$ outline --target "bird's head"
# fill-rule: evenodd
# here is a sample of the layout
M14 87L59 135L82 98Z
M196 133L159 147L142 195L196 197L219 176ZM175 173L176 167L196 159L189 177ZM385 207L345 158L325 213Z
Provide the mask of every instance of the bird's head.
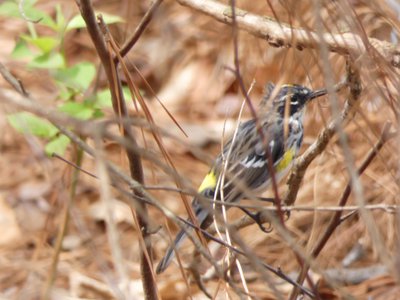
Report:
M273 97L272 104L275 111L279 113L282 117L287 116L292 116L297 113L301 113L305 107L307 103L313 99L327 94L327 89L322 89L313 91L308 88L301 85L295 84L286 84L281 86L277 92L275 92L275 85L269 84L266 89L266 93L264 97L264 101L268 101L269 98Z

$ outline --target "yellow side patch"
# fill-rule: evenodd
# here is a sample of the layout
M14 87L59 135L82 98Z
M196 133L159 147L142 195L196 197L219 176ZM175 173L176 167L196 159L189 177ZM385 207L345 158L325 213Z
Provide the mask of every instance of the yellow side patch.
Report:
M290 164L293 160L295 155L295 147L292 147L292 148L288 150L284 153L283 157L279 163L277 164L276 169L277 172L285 170Z
M215 173L214 170L211 170L205 177L202 182L198 190L199 194L200 193L207 189L214 189L217 183L217 178Z

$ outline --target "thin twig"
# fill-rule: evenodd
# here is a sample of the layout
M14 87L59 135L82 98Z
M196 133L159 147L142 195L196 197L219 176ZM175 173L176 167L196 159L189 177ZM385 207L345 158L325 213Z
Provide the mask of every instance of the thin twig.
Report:
M257 131L261 138L265 147L265 157L268 163L268 168L270 172L272 185L275 197L275 203L278 209L278 213L282 226L284 226L284 217L282 211L280 210L281 204L280 198L279 196L277 180L275 175L270 148L268 145L269 144L267 140L270 137L266 137L255 110L254 106L253 106L248 93L245 87L243 79L241 75L239 57L239 52L238 29L236 21L236 0L230 0L230 7L232 15L232 32L233 42L234 56L235 74L241 91L243 96L245 97L246 103L249 108L253 118L256 120ZM271 282L268 280L268 276L263 276L274 292L277 297L281 299L281 295ZM247 286L243 277L242 281L245 288L247 291ZM298 257L300 264L302 265L301 259Z
M297 158L287 181L288 189L287 193L283 199L283 203L288 206L291 206L295 202L299 188L306 171L308 167L311 163L318 155L324 151L332 137L334 136L337 123L342 122L348 118L349 114L353 107L353 105L347 101L344 108L339 117L330 122L327 127L322 130L319 134L315 142L307 148L307 149L301 156ZM344 81L337 84L334 88L335 91L339 91L346 85L347 81Z
M98 177L92 173L86 170L79 165L73 162L68 160L61 156L56 153L53 153L52 156L60 160L68 165L73 167L74 168L87 175L93 178L98 179Z
M99 184L100 198L105 210L106 234L107 236L113 262L117 273L121 288L121 290L115 291L119 294L126 295L122 298L130 297L125 288L129 283L128 272L125 264L123 261L123 256L120 244L120 236L118 232L115 219L114 220L113 207L111 201L112 199L110 187L110 177L105 162L106 158L104 149L104 145L102 145L102 139L101 132L97 130L95 141L94 139L96 149L95 154L95 160L97 172L99 179L98 186Z
M196 229L201 231L204 236L213 241L227 248L234 253L239 254L245 257L245 258L249 258L247 251L243 251L239 249L234 247L226 242L215 237L207 231L201 228L197 228L197 226L182 218L177 218L188 226ZM280 268L276 269L265 263L257 259L257 263L276 275L286 281L292 285L297 287L307 294L309 297L315 297L310 291L298 284L279 269ZM237 243L241 241L235 239ZM256 256L251 257L256 259ZM197 246L201 246L200 244Z
M154 14L154 13L162 2L164 0L155 0L151 5L150 7L138 25L133 33L127 40L123 46L121 48L119 52L120 56L123 57L129 52L139 39L151 21ZM115 56L114 59L114 64L117 65L119 60L117 56Z
M359 70L355 69L350 57L347 57L346 64L346 80L349 90L349 95L346 103L346 107L351 107L348 109L352 109L357 104L361 94L361 86ZM332 113L334 120L338 120L338 122L333 122L333 125L331 134L337 133L341 142L342 146L348 150L347 139L343 130L343 125L344 117L341 121L341 115L336 94L331 91L328 95L330 101ZM332 70L329 63L324 63L323 66L323 73L328 83L328 87L331 87L333 83ZM321 60L324 62L329 62L328 53L328 46L323 42L320 46ZM291 300L297 299L299 289L294 288L289 298ZM322 38L322 26L317 26L317 35ZM349 161L353 162L350 156L350 152L349 155L344 158L349 166ZM349 170L352 181L354 183L353 169ZM350 117L354 115L354 110L346 116ZM308 276L308 272L301 273L304 277ZM304 278L301 278L298 282L302 285ZM307 269L308 265L302 266L302 270ZM323 148L321 148L321 151L327 146L329 139ZM317 2L315 9L317 10L319 2ZM320 17L318 17L316 21L320 21ZM291 185L288 189L292 189ZM294 197L291 201L295 201ZM289 190L288 195L291 194ZM305 170L303 172L304 175Z
M275 203L279 210L281 203L278 190L278 186L275 174L275 170L271 157L272 157L270 147L267 145L269 144L267 140L270 137L266 137L258 119L258 117L254 107L245 87L243 79L241 75L239 58L238 43L238 32L236 11L235 0L231 0L232 23L232 31L234 51L234 55L235 75L238 81L241 92L244 97L249 108L252 116L256 121L257 131L265 146L265 154L267 161L268 165L267 166L271 175L271 179L272 187L275 197ZM282 223L284 222L284 218L283 214L280 214L280 218Z
M323 206L296 205L294 206L282 206L281 209L284 212L312 212L329 213L341 211L344 212L357 212L361 207L357 205L347 206ZM195 196L194 190L184 190L171 186L154 186L144 185L143 189L151 191L151 190L172 192L179 193L184 193L191 196ZM400 209L400 205L382 204L370 204L363 207L368 210L379 210L389 214L394 214ZM210 203L219 205L223 205L231 207L250 209L259 209L260 205L249 205L237 203L228 203L216 200L210 200ZM54 157L88 175L93 178L98 179L98 177L92 173L82 168L70 161L54 153L53 156ZM247 226L253 225L255 220L245 215L242 219L237 221L232 224L237 230ZM278 211L274 205L269 207L263 207L261 211ZM395 137L396 133L391 134ZM238 224L242 224L239 227Z
M343 210L338 210L340 211L336 211L325 231L312 250L311 254L315 259L322 250L333 233L340 224L341 222L341 217ZM394 136L393 134L389 133L390 125L386 124L382 132L381 136L379 140L376 144L370 151L359 168L357 172L359 177L363 173L372 161L377 155L380 150L388 140ZM345 206L350 195L351 191L351 182L349 182L346 187L339 201L338 206L342 207ZM298 278L297 283L302 284L305 276L308 272L309 266L305 265L302 270Z
M22 95L27 97L28 95L21 81L11 74L11 73L1 62L0 65L0 73L3 77L16 91Z
M55 244L51 265L50 267L41 297L41 299L47 300L51 298L51 293L54 282L56 278L60 254L62 250L62 244L68 228L70 218L71 208L73 204L76 193L76 189L80 173L79 169L73 169L69 190L69 194L63 210L61 226L59 227L57 237ZM76 148L74 152L75 152L76 156L76 165L81 166L83 158L83 150Z
M270 172L271 176L272 189L274 193L276 206L278 209L278 213L279 219L283 227L285 227L284 220L284 215L281 209L281 203L278 189L278 185L274 170L270 148L268 146L268 137L266 137L260 124L258 121L258 118L253 105L245 88L243 80L241 75L238 51L238 33L236 19L236 9L235 0L231 0L231 8L232 23L232 30L234 49L234 54L235 74L239 84L240 89L242 93L246 100L247 105L250 109L252 116L256 121L257 130L265 146L265 154L268 164L268 168ZM295 254L298 261L300 265L303 265L301 258ZM280 295L276 289L271 285L272 288L277 296L279 297ZM264 277L269 284L270 282L267 277Z

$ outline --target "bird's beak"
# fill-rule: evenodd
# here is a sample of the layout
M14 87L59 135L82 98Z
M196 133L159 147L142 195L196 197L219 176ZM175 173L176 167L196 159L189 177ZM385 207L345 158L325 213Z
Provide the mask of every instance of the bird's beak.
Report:
M308 100L310 101L311 100L327 94L327 89L320 89L313 91L309 96Z

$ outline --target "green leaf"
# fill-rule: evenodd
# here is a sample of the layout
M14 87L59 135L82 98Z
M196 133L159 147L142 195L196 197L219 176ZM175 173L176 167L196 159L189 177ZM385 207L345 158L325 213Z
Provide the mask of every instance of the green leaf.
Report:
M56 18L57 32L60 32L64 30L66 25L66 21L60 4L57 4L56 9Z
M26 20L34 21L38 21L40 24L45 25L49 27L54 28L55 24L51 17L44 12L33 7L36 1L32 0L23 1L22 9L18 5L17 1L4 1L0 6L0 15L11 17L14 17Z
M48 121L35 116L35 115L25 112L14 114L7 116L8 121L11 125L13 127L18 131L22 133L26 133L34 135L40 137L50 138L56 135L58 131L58 129Z
M98 92L95 97L96 99L96 104L99 108L103 108L112 107L112 103L111 94L109 89L105 89ZM124 86L123 88L123 92L125 100L127 100L131 99L131 97L130 92L128 87Z
M34 55L30 49L29 49L28 45L25 41L21 39L16 44L12 52L11 57L15 59L30 58L32 58Z
M63 83L57 82L58 84L59 91L59 95L58 95L61 100L69 101L69 100L73 99L73 98L76 94L76 92L72 91L70 88L66 87Z
M7 0L0 4L0 15L11 17L21 17L21 14L20 9L18 5L18 2L14 0ZM32 10L34 5L36 1L29 0L25 1L24 0L23 10L26 15L30 13L30 10Z
M130 93L130 90L128 86L123 86L122 89L125 100L130 101L131 101L132 97ZM141 92L140 89L139 92Z
M61 156L63 156L65 153L66 149L70 143L70 139L67 136L63 135L59 135L51 141L45 146L45 152L48 156L52 156L55 153Z
M16 3L13 1L6 1L1 4L0 5L0 15L10 17L17 17L20 15L17 3Z
M104 116L104 114L100 109L96 108L95 107L93 114L93 119L95 119L100 118Z
M29 67L36 68L54 69L61 68L65 67L65 63L64 58L60 53L48 53L41 55L34 58L28 65Z
M69 115L79 119L85 120L89 119L93 116L94 112L94 108L85 104L85 103L72 102L68 102L59 107L60 111L64 112Z
M83 19L81 15L80 14L75 16L68 22L66 29L66 31L68 31L72 29L86 28L86 24ZM119 16L106 13L102 12L96 12L96 15L101 14L106 24L112 24L122 22L124 22L124 19Z
M58 70L55 75L55 79L63 84L76 90L82 92L87 90L94 78L96 73L96 69L94 64L87 62L83 62L75 65L69 68Z
M34 38L30 36L26 35L21 35L21 38L27 42L35 46L40 49L43 54L47 53L51 51L56 47L59 45L59 41L55 38L47 36L43 36Z
M105 108L108 107L112 107L112 103L110 90L109 89L105 89L98 92L95 97L96 97L96 102L97 106Z

